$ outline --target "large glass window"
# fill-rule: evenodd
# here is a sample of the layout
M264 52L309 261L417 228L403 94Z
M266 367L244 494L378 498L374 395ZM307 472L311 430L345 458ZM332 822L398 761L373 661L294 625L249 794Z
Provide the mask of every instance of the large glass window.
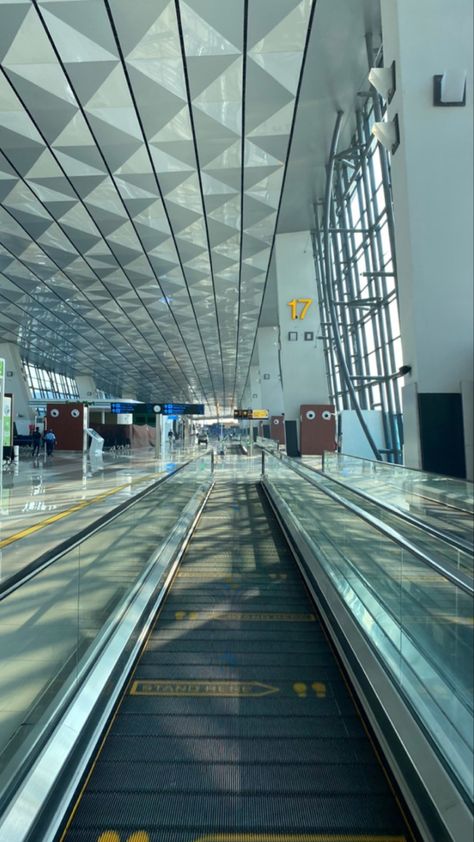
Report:
M24 372L33 397L33 398L50 400L59 399L78 399L79 395L77 384L74 378L45 369L24 361L23 366Z
M334 338L334 326L327 294L329 284L345 361L360 408L380 410L383 414L386 445L384 449L389 461L401 461L401 403L398 370L402 364L393 227L389 156L370 133L373 121L383 119L382 102L368 95L357 114L357 126L348 149L338 153L335 161L332 202L329 225L329 239L331 273L328 279L324 249L323 210L320 205L316 207L315 258L319 290L320 310L328 378L332 400L339 410L355 408L350 389L340 370L340 359Z

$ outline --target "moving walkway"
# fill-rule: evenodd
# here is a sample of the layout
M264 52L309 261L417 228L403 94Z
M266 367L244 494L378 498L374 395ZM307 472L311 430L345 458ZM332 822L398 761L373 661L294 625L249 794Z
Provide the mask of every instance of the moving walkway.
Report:
M421 838L462 840L473 824L468 804L469 729L472 725L471 684L467 659L472 653L472 591L402 549L347 506L343 507L276 456L267 455L264 476L243 475L242 459L233 457L239 479L213 472L209 455L202 455L169 478L93 536L99 552L82 542L80 556L87 568L81 580L78 565L72 587L82 584L88 606L75 606L82 619L76 630L81 644L72 674L63 676L60 705L50 686L23 742L11 739L3 782L4 813L0 823L0 840L53 839L102 842L217 841L396 842ZM154 528L157 545L145 562L138 559L137 540L143 530L151 544ZM27 600L39 592L44 570L13 592ZM436 729L448 727L449 757ZM47 568L51 575L59 563L67 569L69 551ZM30 753L30 762L13 771L15 762ZM396 560L403 551L403 572Z

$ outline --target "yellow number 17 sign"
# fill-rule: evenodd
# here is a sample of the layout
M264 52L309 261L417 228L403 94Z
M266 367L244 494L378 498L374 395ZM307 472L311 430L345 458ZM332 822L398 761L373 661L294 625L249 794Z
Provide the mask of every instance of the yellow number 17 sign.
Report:
M299 299L294 299L288 302L291 312L291 319L294 320L298 319L303 320L304 319L313 300L314 299L308 298L297 298ZM298 315L298 305L303 305L302 308Z

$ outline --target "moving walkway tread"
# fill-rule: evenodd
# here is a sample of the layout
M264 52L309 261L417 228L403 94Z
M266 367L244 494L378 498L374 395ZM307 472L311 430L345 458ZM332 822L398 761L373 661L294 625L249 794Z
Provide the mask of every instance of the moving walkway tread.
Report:
M217 481L173 584L62 838L68 842L224 842L266 842L299 840L325 842L399 842L413 839L363 726L299 572L267 502L253 481Z

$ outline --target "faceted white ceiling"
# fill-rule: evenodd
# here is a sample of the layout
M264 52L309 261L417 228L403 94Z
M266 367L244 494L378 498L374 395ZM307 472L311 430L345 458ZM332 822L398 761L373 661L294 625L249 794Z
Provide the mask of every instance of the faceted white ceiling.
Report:
M239 398L247 375L276 225L303 62L313 11L313 0L44 0L0 1L0 339L17 342L25 358L58 371L92 374L100 386L116 393L135 391L140 399L204 400L211 406L232 407Z

